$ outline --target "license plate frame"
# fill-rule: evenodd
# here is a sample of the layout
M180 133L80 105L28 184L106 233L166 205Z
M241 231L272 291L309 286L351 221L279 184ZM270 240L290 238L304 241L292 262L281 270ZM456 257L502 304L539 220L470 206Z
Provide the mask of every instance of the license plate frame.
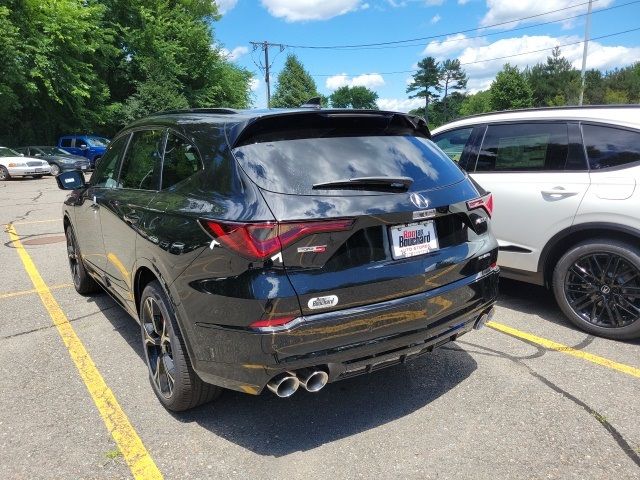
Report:
M427 220L425 221L396 225L389 227L389 232L391 243L391 252L394 260L414 257L427 254L439 250L439 244L434 220Z

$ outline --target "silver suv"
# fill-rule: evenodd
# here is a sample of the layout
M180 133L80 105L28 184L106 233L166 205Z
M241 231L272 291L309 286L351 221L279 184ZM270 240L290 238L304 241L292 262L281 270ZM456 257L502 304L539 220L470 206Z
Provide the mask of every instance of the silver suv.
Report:
M493 193L495 203L492 226L499 243L499 263L503 276L552 288L559 305L568 318L580 328L597 335L617 339L640 338L640 185L640 105L550 108L502 112L465 118L433 130L433 140L484 188Z

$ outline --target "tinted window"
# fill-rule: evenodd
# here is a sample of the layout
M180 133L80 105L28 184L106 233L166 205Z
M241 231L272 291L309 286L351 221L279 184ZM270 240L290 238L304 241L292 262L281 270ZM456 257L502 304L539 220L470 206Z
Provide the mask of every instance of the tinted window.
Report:
M283 193L318 195L335 195L337 191L313 190L312 186L317 183L329 182L356 177L411 177L414 181L410 190L424 190L452 184L465 178L463 172L439 149L428 139L411 136L354 136L350 137L311 138L291 140L273 141L242 146L234 149L234 154L242 166L259 186L268 190ZM363 191L340 190L340 195L362 195Z
M434 142L454 161L458 162L460 158L472 132L473 128L469 126L469 128L458 129L442 133L434 136Z
M72 146L72 142L70 138L65 138L61 140L61 147L70 147Z
M126 135L113 142L105 153L100 162L96 165L96 169L93 174L90 181L91 185L98 187L115 188L118 186L117 179L118 171L126 146L129 135Z
M589 125L582 125L584 142L591 169L599 169L618 166L634 162L640 161L640 133L631 131L608 127Z
M166 189L171 187L186 179L201 168L201 163L196 148L190 143L176 135L170 133L167 138L162 175L162 189Z
M534 123L530 124L520 124L488 125L475 171L543 171L564 170L568 153L568 129L566 124L555 124Z
M157 190L159 185L159 170L161 157L163 134L162 130L145 130L134 133L127 151L120 174L120 183L122 188L149 190Z
M78 148L85 146L87 146L87 142L84 139L80 138L76 138L75 141L75 147Z

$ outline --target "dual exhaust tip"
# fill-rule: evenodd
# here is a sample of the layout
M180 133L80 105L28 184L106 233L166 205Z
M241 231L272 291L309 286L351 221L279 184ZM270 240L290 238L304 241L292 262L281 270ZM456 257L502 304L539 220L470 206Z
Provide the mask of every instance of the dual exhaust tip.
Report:
M280 398L287 398L294 394L301 385L306 390L313 393L321 390L328 383L328 374L323 370L315 368L307 368L294 372L286 372L273 378L268 382L267 387Z
M495 309L496 308L492 307L487 311L486 311L479 316L476 320L473 326L474 330L479 330L483 328L486 324L487 322L491 321L495 313Z

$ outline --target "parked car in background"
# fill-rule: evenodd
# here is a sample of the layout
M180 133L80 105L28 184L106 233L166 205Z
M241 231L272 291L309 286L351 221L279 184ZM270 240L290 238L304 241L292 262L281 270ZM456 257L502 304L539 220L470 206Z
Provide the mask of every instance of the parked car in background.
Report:
M82 156L88 159L90 163L90 168L94 169L96 164L103 155L110 141L110 140L103 137L88 135L66 135L59 138L57 146L67 151L72 154Z
M300 386L314 393L326 384L410 360L483 325L491 317L497 294L497 244L488 227L491 210L491 197L481 190L433 143L423 119L404 114L379 111L329 110L242 111L211 109L159 114L137 121L116 136L87 184L80 172L64 172L56 178L61 189L73 190L62 207L72 279L78 293L88 294L101 284L141 325L141 342L153 389L162 404L170 410L184 410L215 398L222 387L257 395L266 387L280 397L290 397Z
M504 276L552 288L560 308L574 324L590 333L616 339L640 338L640 105L535 109L496 113L465 118L433 130L434 141L480 184L494 194L495 208L492 226L499 243L499 265Z
M11 177L30 176L34 178L40 178L46 174L50 174L50 167L48 162L41 160L25 156L7 147L0 147L0 181L4 181L10 179Z
M74 170L86 171L90 169L90 163L88 159L81 156L73 155L65 150L54 146L28 146L14 149L18 152L30 157L34 157L46 160L49 164L51 168L51 175L57 176L61 171Z

